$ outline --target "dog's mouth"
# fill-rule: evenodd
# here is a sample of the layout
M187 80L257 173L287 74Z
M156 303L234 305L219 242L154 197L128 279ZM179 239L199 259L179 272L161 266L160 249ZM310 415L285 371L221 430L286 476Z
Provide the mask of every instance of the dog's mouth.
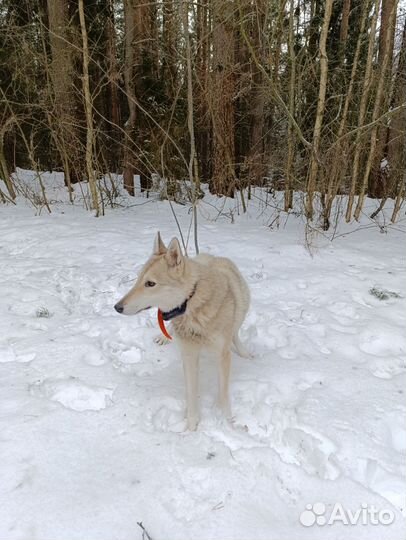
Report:
M148 306L148 307L143 308L140 310L135 313L137 314L147 310L151 309L152 306Z
M128 311L124 310L126 309L121 306L118 306L118 308L116 304L115 308L120 314L125 315L136 315L144 311L151 309L151 306L148 306L137 311L131 311L131 309Z

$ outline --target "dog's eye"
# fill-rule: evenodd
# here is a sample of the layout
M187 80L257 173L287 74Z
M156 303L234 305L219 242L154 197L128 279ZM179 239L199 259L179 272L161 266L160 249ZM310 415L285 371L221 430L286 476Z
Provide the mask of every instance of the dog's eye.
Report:
M157 284L155 282L151 281L146 281L145 286L146 287L153 287Z

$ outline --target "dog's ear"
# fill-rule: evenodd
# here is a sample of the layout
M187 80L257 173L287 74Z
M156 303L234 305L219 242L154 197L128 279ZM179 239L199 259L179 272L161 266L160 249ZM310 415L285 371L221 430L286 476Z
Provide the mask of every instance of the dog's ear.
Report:
M179 242L177 238L173 238L170 243L167 250L166 255L166 259L170 267L171 266L180 266L183 261L183 257L181 249Z
M161 238L159 230L155 237L153 247L153 254L156 255L162 255L166 253L167 249L164 243Z

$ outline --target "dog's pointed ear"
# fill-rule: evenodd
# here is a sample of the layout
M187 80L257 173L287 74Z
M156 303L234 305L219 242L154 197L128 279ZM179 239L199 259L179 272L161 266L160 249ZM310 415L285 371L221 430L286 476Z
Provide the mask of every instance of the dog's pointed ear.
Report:
M177 238L173 238L168 246L166 254L166 260L170 266L180 266L183 261L183 257L181 247Z
M161 238L159 230L155 237L153 247L153 254L156 255L162 255L166 253L167 249L164 243Z

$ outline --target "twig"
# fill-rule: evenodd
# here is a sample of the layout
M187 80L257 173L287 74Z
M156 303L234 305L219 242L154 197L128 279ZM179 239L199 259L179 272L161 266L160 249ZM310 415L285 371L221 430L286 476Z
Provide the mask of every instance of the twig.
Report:
M143 532L142 533L142 540L153 540L149 533L148 532L145 528L142 522L137 522L137 525L141 528Z
M174 218L178 228L182 243L185 253L186 257L187 255L187 248L180 225L179 221L173 208L172 202L168 197L168 201Z
M197 192L200 191L200 183L198 173L198 168L196 155L193 110L193 98L192 75L191 52L189 33L189 14L188 16L189 5L188 1L184 1L183 5L182 14L183 27L186 43L186 55L187 77L187 97L188 127L190 138L190 156L188 168L189 180L191 184L192 190L193 218L194 222L194 241L196 254L199 254L198 237L197 208Z

